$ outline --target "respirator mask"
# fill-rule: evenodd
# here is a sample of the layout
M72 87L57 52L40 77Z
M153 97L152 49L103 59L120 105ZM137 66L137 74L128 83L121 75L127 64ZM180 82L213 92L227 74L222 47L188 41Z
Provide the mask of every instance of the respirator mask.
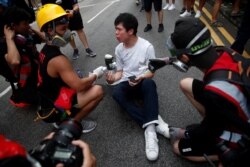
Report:
M60 35L55 35L51 40L51 44L59 47L63 47L67 45L73 38L73 33L68 29L62 36ZM52 26L55 33L55 27L58 25L64 24L68 24L69 23L69 19L67 17L63 17L63 18L58 19L54 21Z
M51 44L59 47L63 47L65 46L72 40L73 36L73 35L70 30L67 30L64 34L63 36L55 35L51 41Z
M172 62L172 65L178 70L182 72L187 72L190 66L192 66L192 59L194 59L196 55L198 55L204 52L209 49L212 45L213 42L212 42L211 38L204 40L198 44L196 45L194 45L204 33L208 31L208 30L205 26L188 44L185 49L177 49L173 42L171 38L171 35L168 39L166 44L168 49L169 50L172 57L176 58L175 61ZM180 59L183 54L187 55L189 58L190 59L189 62L184 62L180 60Z

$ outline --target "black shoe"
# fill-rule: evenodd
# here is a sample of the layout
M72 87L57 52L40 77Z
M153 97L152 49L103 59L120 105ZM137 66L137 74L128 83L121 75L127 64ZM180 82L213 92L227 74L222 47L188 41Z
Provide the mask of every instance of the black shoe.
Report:
M144 32L147 32L152 29L152 28L151 24L146 24L148 25L144 28Z
M88 48L84 51L86 51L87 55L91 57L96 57L94 56L98 55L89 48Z
M72 54L72 59L75 60L79 58L79 53L78 49L74 49L73 56Z
M182 8L180 12L180 14L184 13L186 10L186 8Z
M164 31L164 27L163 24L159 24L158 31L159 32L163 32Z

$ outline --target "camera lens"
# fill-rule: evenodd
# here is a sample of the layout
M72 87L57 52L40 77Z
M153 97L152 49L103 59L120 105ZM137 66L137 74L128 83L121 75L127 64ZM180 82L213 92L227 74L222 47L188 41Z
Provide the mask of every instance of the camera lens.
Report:
M71 143L72 140L79 139L81 135L82 129L82 125L77 121L73 119L69 119L61 123L58 130L55 134L53 138L57 143L63 145L61 146L66 146Z

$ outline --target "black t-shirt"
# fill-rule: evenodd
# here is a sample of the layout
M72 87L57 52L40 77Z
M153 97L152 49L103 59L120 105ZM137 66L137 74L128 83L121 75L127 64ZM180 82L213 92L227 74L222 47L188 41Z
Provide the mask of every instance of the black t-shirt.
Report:
M41 51L39 57L39 62L40 66L39 73L41 80L41 82L39 88L40 93L41 91L42 97L46 97L47 98L42 98L41 105L43 108L48 107L46 108L52 107L53 109L53 102L55 101L59 94L61 87L65 86L68 87L60 77L56 78L52 78L51 75L50 77L47 71L47 67L50 60L58 56L62 56L63 55L58 47L49 45L46 44Z

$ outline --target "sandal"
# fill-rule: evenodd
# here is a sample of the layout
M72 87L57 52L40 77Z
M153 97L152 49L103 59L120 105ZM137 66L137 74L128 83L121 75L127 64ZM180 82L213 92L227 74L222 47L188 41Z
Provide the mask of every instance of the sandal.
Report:
M216 27L223 27L223 24L222 23L218 21L213 21L215 22L211 22L211 26Z

